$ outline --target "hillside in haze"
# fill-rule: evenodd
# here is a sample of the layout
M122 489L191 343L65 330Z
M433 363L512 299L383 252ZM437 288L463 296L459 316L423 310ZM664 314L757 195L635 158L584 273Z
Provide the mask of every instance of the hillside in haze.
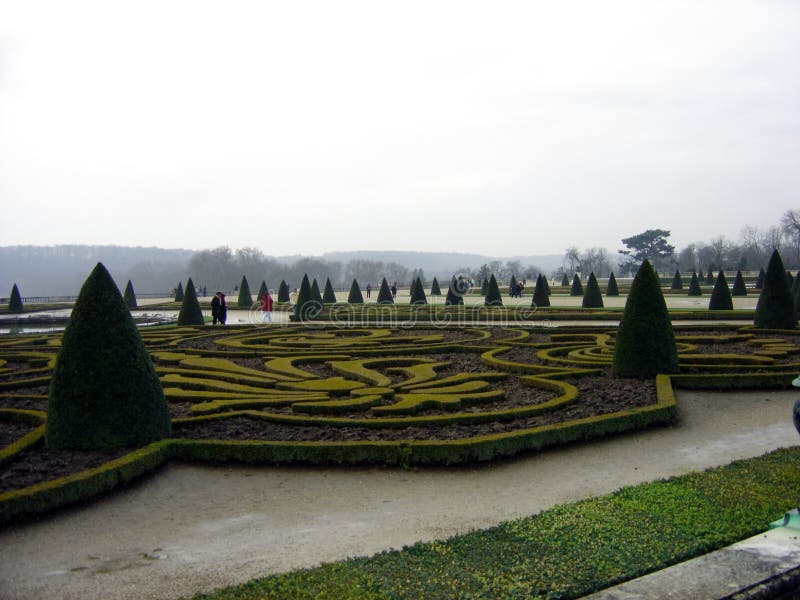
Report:
M190 262L196 251L184 249L165 249L152 247L96 246L80 245L58 245L54 246L12 246L0 247L0 297L8 297L13 283L17 284L23 297L44 296L76 295L85 279L97 262L103 262L121 289L131 280L137 293L166 293L180 281L185 282L190 275L197 278L199 274L190 272ZM327 252L320 257L296 256L272 257L274 261L283 264L307 265L316 261L319 272L315 276L331 275L344 283L345 267L348 263L369 262L401 266L410 270L422 268L427 278L435 276L445 280L455 273L476 269L493 261L517 261L524 266L536 266L548 273L562 264L562 255L495 257L464 253L384 251ZM247 271L249 278L256 280L266 276L278 280L269 284L276 284L281 279L269 273ZM231 287L241 279L241 272L231 272L228 283ZM279 276L291 281L289 276L283 273ZM330 272L324 266L330 262ZM207 283L201 278L199 284Z

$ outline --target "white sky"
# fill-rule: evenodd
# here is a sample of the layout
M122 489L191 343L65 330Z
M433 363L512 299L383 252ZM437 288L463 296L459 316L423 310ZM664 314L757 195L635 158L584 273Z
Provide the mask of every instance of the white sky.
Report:
M800 1L737 1L381 2L38 1L0 0L0 245L78 243L196 248L257 246L270 255L365 249L473 252L495 256L560 253L569 245L620 248L620 239L650 228L668 228L677 247L721 234L736 240L743 225L772 226L788 208L800 208Z

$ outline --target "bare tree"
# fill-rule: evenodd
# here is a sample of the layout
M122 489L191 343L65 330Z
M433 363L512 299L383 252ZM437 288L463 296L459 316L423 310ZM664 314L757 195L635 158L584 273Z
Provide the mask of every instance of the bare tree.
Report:
M608 256L608 252L605 248L597 247L588 248L588 249L580 255L580 261L581 271L586 274L593 272L598 277L607 277L611 271L611 264Z
M791 246L793 253L791 264L800 264L800 210L795 209L786 211L781 219L780 224L785 238Z
M579 247L571 246L566 248L564 258L564 270L570 273L574 273L578 271L582 271L582 264Z

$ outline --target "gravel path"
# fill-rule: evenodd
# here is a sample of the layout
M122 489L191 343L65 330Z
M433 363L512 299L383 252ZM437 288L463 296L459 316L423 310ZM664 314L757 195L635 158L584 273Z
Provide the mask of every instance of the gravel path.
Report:
M121 599L175 598L277 572L449 536L539 512L557 504L612 492L620 487L716 466L800 443L790 418L796 391L726 393L677 393L681 417L677 425L581 445L576 445L488 465L450 470L349 469L213 467L172 464L148 479L80 509L64 510L41 521L0 530L0 597L10 600L42 598Z

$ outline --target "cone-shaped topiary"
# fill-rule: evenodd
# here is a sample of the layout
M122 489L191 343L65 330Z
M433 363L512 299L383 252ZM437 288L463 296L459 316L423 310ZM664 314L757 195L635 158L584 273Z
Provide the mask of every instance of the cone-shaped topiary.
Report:
M600 288L596 278L593 272L591 272L587 282L587 285L583 296L582 305L583 308L603 308L604 305Z
M708 308L710 310L733 310L733 304L731 295L724 272L723 270L720 270L711 295Z
M747 289L740 269L736 275L733 286L731 292L733 297L747 296Z
M576 273L573 278L572 284L570 292L570 296L582 296L584 292L583 287L581 283L580 277Z
M683 286L682 279L679 270L676 270L672 281L671 288L673 290L682 290Z
M430 291L431 296L440 296L442 295L441 291L440 286L436 277L434 277L432 282L431 293Z
M103 265L99 262L81 288L64 332L50 384L45 438L48 448L69 449L100 449L143 445L170 435L170 417L160 381L137 328L115 283Z
M323 304L335 304L337 301L332 285L329 278L326 278L326 282L322 299Z
M281 280L279 287L278 294L278 302L290 302L290 294L289 287L285 280Z
M710 267L706 275L706 284L709 285L714 285L715 281L713 274L713 271Z
M561 287L570 285L569 280L566 273L564 273L562 277L561 283Z
M512 274L509 285L509 293L512 294L514 293L517 285L517 280L516 275Z
M450 305L456 306L464 304L463 297L459 287L458 282L455 275L451 280L446 297L445 304Z
M364 302L363 296L358 283L356 279L354 279L351 285L348 297L348 303L355 304L363 304Z
M550 302L549 297L545 286L546 284L546 279L540 274L539 274L536 282L533 296L531 306L536 307L550 307Z
M634 278L617 333L613 361L612 371L614 375L621 377L649 378L661 373L674 373L678 371L678 363L677 350L670 318L662 292L654 271L648 260L645 260Z
M551 294L551 290L549 285L548 280L545 276L540 274L542 277L542 279L546 293L549 297Z
M175 292L174 302L182 302L184 298L184 292L183 287L181 282L179 282Z
M311 300L321 305L322 303L322 296L316 278L311 281L310 294L311 292Z
M322 308L321 302L315 300L312 295L312 287L310 283L307 274L304 274L299 291L292 320L306 322L314 319L318 315Z
M489 280L486 278L484 278L481 285L481 289L480 293L484 298L488 292L489 284Z
M131 280L128 280L123 296L126 305L129 309L137 307L137 301L134 290Z
M500 291L494 273L490 277L487 294L485 298L485 306L502 306L503 304ZM515 279L512 275L512 280L516 280Z
M186 290L178 316L178 326L204 325L204 317L198 301L193 283L191 277L187 282Z
M12 288L8 306L8 311L12 313L19 313L23 312L23 305L20 293L18 287L16 283L14 283Z
M765 277L765 271L763 267L761 267L755 283L755 289L759 289L759 290L763 288L764 279Z
M394 304L394 302L389 286L384 276L381 284L377 300L377 304Z
M268 288L264 279L261 283L256 297L256 301L260 301L268 291Z
M787 280L783 262L778 251L774 250L767 267L762 290L756 306L754 323L757 328L782 329L794 329L797 324L797 316L793 300Z
M411 291L410 304L415 305L427 305L427 299L421 279L418 276L413 283Z
M688 292L687 296L695 296L697 297L702 296L702 291L698 274L693 271L689 286Z
M617 297L619 296L619 291L617 282L615 276L613 272L611 272L608 281L607 285L606 296Z
M241 281L239 288L239 292L237 306L241 309L248 309L252 307L253 301L248 282L246 276L243 275Z

